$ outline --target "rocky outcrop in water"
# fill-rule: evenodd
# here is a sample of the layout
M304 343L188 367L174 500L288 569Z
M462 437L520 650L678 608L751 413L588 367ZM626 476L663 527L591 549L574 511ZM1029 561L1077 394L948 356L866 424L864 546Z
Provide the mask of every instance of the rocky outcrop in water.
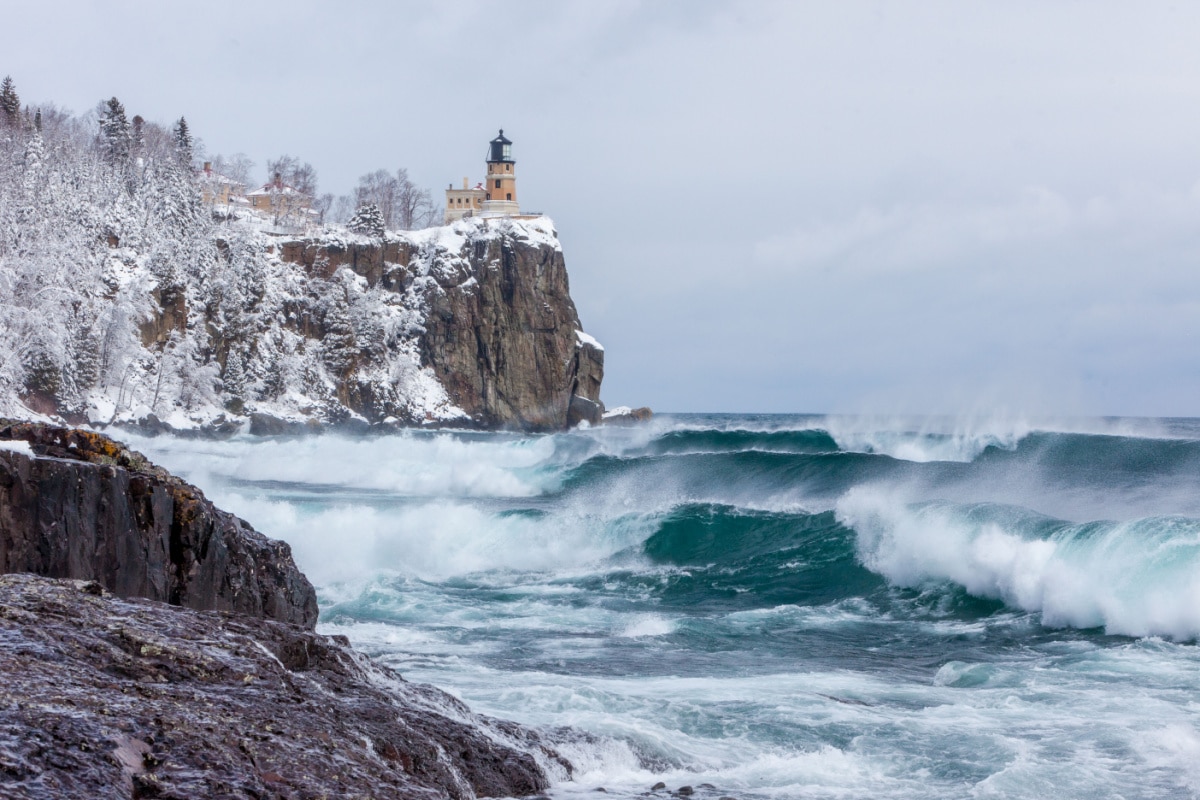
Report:
M74 429L0 421L0 442L24 442L31 454L0 448L0 572L30 572L53 577L94 580L117 596L147 598L200 610L224 610L312 627L318 618L315 590L295 565L288 544L266 538L241 519L214 507L200 491L103 435Z
M120 600L104 592L98 583L6 574L0 580L0 796L8 798L254 798L258 800L336 798L461 798L527 795L547 788L546 775L532 754L566 773L567 766L531 732L512 724L479 717L451 697L431 687L411 684L351 650L342 639L323 637L298 626L229 613L191 611L144 600Z

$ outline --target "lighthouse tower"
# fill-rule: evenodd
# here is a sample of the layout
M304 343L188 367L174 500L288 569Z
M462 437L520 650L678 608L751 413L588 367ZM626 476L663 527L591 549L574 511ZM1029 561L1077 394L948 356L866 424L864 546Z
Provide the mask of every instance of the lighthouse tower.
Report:
M487 174L484 184L485 198L482 203L481 216L489 217L502 216L515 216L520 214L516 191L515 170L515 162L512 157L512 142L504 136L503 129L499 129L499 135L490 142L487 160Z

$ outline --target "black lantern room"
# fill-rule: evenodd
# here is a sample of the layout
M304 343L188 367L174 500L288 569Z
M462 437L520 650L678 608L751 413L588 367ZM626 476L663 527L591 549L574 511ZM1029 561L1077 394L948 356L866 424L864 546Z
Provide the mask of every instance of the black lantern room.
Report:
M511 149L512 143L503 135L503 129L500 129L499 135L490 142L490 148L488 160L489 163L505 162L510 163L515 163L512 157Z

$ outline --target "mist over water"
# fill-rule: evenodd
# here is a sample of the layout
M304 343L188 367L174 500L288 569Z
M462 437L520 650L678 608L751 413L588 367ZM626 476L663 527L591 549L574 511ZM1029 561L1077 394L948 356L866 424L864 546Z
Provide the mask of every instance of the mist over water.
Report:
M212 500L293 546L297 562L319 588L323 631L341 633L412 680L431 682L465 698L476 710L549 729L568 726L591 735L552 734L576 768L576 779L555 784L558 797L605 787L612 795L634 797L659 780L717 797L1191 797L1200 788L1200 422L1191 420L1043 420L692 415L659 418L647 425L540 436L419 431L383 437L241 438L224 442L128 437L132 446L201 487Z

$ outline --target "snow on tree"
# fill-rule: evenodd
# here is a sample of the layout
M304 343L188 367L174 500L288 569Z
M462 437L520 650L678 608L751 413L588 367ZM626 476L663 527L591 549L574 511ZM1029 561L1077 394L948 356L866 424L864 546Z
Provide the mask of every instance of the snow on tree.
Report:
M190 234L199 223L203 210L199 189L190 168L178 159L154 162L147 170L148 182L145 192L147 201L145 205L147 214L156 217L176 235L171 241L180 240L187 241L191 239Z
M100 424L141 419L152 412L176 426L212 424L223 416L260 411L297 418L314 415L331 422L346 415L346 392L367 391L382 414L421 422L437 404L454 409L422 366L414 342L419 333L422 280L409 292L372 288L349 268L326 280L282 259L278 240L247 224L217 224L201 202L196 176L180 156L179 130L137 118L130 125L116 97L98 107L99 136L94 117L74 117L49 104L36 107L43 126L23 124L0 135L0 415L29 415L21 397L64 416L79 415ZM387 227L378 208L362 210L359 227L378 237ZM286 166L301 187L315 187L315 170L291 158Z
M105 153L111 163L118 163L126 161L130 156L131 140L130 126L124 107L115 96L102 104L100 126L102 145Z
M58 395L63 386L63 368L62 357L66 354L56 331L45 327L40 327L35 330L22 355L22 364L24 371L24 385L29 391L48 396Z
M324 320L324 334L321 340L323 361L329 372L337 376L345 376L354 368L357 358L358 350L354 327L351 321L349 299L346 291L343 287L335 286L327 303Z
M216 387L218 382L219 366L215 361L206 358L202 344L207 344L200 335L192 335L183 339L176 351L176 376L179 382L179 387L177 396L184 409L191 410L206 406L215 406L218 400Z
M185 118L181 116L173 128L173 134L179 161L190 168L193 161L193 157L194 141Z
M131 154L135 157L141 157L144 151L146 134L145 129L145 119L140 115L135 115L132 120L131 131Z
M6 76L0 84L0 114L7 125L15 128L20 122L19 114L21 106L19 97L17 93L11 76Z
M378 206L373 203L368 203L359 207L347 224L348 228L354 232L377 237L383 236L386 230L384 217Z
M239 350L232 347L227 356L222 376L222 383L225 394L228 398L225 406L236 413L242 410L246 396L246 376L242 356Z
M46 158L46 153L44 141L40 131L35 129L26 146L23 159L24 165L22 182L23 200L27 203L33 203L41 187Z

